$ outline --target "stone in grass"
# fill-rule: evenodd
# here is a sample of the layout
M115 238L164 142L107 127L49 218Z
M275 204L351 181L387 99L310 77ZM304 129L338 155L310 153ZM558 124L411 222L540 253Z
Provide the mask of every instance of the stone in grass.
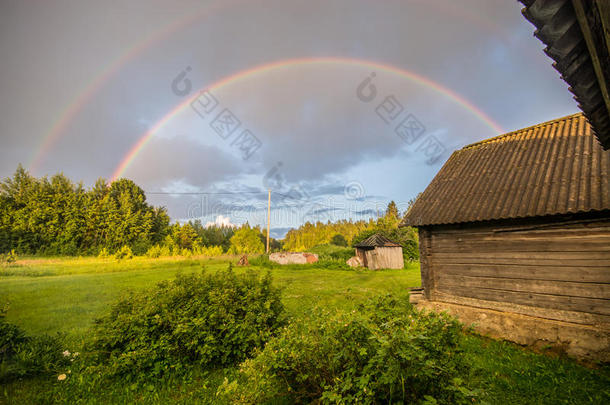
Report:
M273 253L269 256L269 260L275 262L279 264L303 264L314 263L318 261L318 255L316 254L304 252L280 252L276 253Z

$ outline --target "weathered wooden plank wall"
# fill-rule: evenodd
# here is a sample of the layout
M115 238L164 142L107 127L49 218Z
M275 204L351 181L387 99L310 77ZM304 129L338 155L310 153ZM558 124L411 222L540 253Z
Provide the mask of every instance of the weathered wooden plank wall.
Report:
M376 247L373 249L367 250L363 250L365 257L365 264L368 269L402 269L404 266L404 261L401 247Z
M420 230L422 281L427 297L434 299L434 295L462 297L564 311L572 311L593 314L604 322L610 322L610 216L599 219L553 223L529 223L525 220L510 227L496 224L461 226L446 226ZM567 320L563 312L561 320Z

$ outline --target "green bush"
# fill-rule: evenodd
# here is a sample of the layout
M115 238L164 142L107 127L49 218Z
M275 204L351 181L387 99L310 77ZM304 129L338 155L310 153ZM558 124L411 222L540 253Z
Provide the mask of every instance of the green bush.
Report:
M172 256L172 252L170 248L170 247L164 245L164 246L161 247L160 253L160 257L165 257Z
M322 244L314 247L309 250L310 252L318 254L320 260L334 260L346 262L350 258L355 255L354 248L350 247L346 247L338 246L330 244Z
M111 256L106 248L102 248L99 252L98 254L98 258L108 258Z
M17 378L47 373L58 372L70 364L69 360L62 355L62 346L58 338L46 335L30 337L32 336L26 336L24 332L16 326L5 321L6 310L0 310L0 311L0 382L7 382Z
M254 357L242 363L237 379L231 382L226 380L217 393L232 403L262 403L273 400L283 399L290 402L357 403L457 403L470 401L471 392L462 386L459 376L467 370L460 348L461 326L457 321L446 315L418 312L411 307L406 298L396 299L388 296L370 302L351 312L333 313L318 311L307 319L284 328L279 336L273 339Z
M187 275L178 275L175 280L161 282L152 290L141 292L132 292L115 303L106 316L96 321L92 334L92 340L87 347L88 359L92 371L110 376L123 376L129 378L159 377L170 371L179 371L195 364L210 369L236 364L250 355L255 348L262 347L284 321L284 308L280 299L280 290L272 286L270 274L260 277L255 273L237 274L230 270L213 274Z
M17 260L17 255L14 249L11 250L5 254L0 255L0 263L2 263L10 265L16 262Z
M222 246L204 246L194 249L193 253L197 255L201 255L210 257L214 257L222 255L224 252Z
M161 248L159 245L155 245L148 249L147 253L146 251L146 256L149 258L159 258L161 255Z
M145 255L152 246L152 244L149 240L145 239L139 239L133 243L132 248L133 254L136 256L141 256Z
M117 260L128 260L133 258L133 253L130 247L126 245L122 247L114 254L114 258Z
M346 238L341 234L336 234L331 238L330 243L337 246L347 247L348 245Z

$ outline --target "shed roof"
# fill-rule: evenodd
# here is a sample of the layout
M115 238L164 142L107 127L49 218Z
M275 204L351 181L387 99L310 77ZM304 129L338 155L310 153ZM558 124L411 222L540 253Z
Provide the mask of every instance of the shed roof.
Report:
M553 65L570 87L576 101L591 123L596 135L605 150L610 149L610 2L606 0L519 0L525 7L522 12L525 17L536 26L535 36L546 45L545 53L555 61Z
M593 135L591 126L581 112L472 144L454 152L404 218L402 224L417 226L540 216L606 210L610 209L610 151L604 151Z
M386 237L378 233L376 233L357 244L353 246L356 247L362 248L371 247L401 247L401 245L392 241Z

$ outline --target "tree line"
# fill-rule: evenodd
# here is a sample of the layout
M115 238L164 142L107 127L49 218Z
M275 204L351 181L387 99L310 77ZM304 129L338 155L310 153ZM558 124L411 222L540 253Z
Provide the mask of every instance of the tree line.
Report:
M145 192L131 180L121 179L108 184L105 179L99 179L89 190L81 183L75 183L61 173L48 177L36 178L20 165L12 177L0 182L0 253L15 251L20 254L35 255L104 255L127 249L135 255L147 255L155 257L169 255L239 253L261 253L265 252L266 230L245 223L239 227L223 226L205 226L198 220L182 223L171 223L165 207L155 207L147 202ZM343 220L333 223L305 223L297 229L290 230L283 241L271 239L271 250L304 251L318 245L330 244L349 246L376 232L381 233L403 245L409 259L417 255L417 236L413 228L399 228L400 215L395 203L391 201L384 216L376 220L360 221Z
M284 250L297 251L304 251L320 245L331 244L342 246L352 246L377 232L402 245L405 258L416 261L419 257L417 230L411 227L399 227L402 216L399 211L395 202L391 201L388 205L384 215L376 219L355 221L349 220L341 220L333 223L329 222L325 223L321 222L312 223L307 222L298 228L290 230L285 237L283 246ZM409 202L409 207L413 204L414 199Z
M12 177L0 182L0 253L14 250L20 254L49 255L96 255L103 251L113 253L126 246L137 255L143 255L154 247L162 248L170 254L179 254L185 251L194 251L203 247L220 247L222 252L233 251L237 253L247 250L253 253L263 253L262 232L258 227L251 228L247 223L238 229L227 226L203 226L201 221L193 221L185 224L171 223L165 208L153 206L147 202L145 192L131 180L121 179L108 184L104 179L99 179L89 190L80 183L75 183L61 173L49 177L35 178L20 165ZM259 243L252 242L253 235Z

